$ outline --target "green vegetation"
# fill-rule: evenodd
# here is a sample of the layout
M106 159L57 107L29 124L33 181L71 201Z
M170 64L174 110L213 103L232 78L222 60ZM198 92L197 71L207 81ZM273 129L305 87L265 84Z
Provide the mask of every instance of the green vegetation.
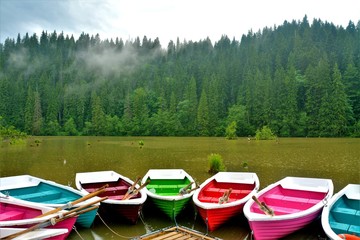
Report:
M144 145L144 141L143 140L139 140L138 144L140 148L143 148Z
M9 142L10 144L14 144L23 143L26 138L27 138L27 134L16 129L15 128L14 126L8 126L8 127L3 125L2 117L0 115L0 140L3 141Z
M240 41L230 39L225 35L214 43L208 38L198 41L171 41L161 47L159 39L137 38L125 41L121 38L101 40L99 35L91 36L83 32L78 39L56 32L19 36L15 39L6 39L0 46L0 114L6 121L7 125L31 135L47 135L170 136L255 136L255 130L267 125L278 137L330 137L359 136L360 106L360 22L356 25L350 21L346 29L315 18L310 24L306 16L300 21L285 22L282 25L243 35ZM236 128L226 129L236 121Z
M221 155L219 154L211 154L208 156L209 166L209 173L213 173L212 174L223 171L226 171L226 167L225 166Z
M276 136L268 126L263 126L263 127L260 131L259 128L256 132L255 139L258 140L272 140L276 139Z
M236 133L236 131L237 125L235 121L232 121L228 126L226 129L225 135L227 139L232 140L236 139L237 138Z

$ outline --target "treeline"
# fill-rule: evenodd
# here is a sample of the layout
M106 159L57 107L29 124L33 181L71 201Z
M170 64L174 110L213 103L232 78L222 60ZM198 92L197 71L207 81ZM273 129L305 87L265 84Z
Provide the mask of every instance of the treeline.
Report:
M7 38L0 46L0 114L3 118L4 125L11 126L32 135L99 135L206 136L224 136L227 125L235 126L237 136L253 136L257 130L267 125L277 136L322 137L360 136L360 22L355 25L351 20L346 28L316 19L310 24L306 16L300 21L285 22L281 25L255 32L250 31L238 41L224 36L213 44L209 38L198 41L170 41L166 47L161 46L159 39L138 38L125 41L121 38L101 40L99 35L91 36L83 32L78 39L57 32L18 36L16 40Z

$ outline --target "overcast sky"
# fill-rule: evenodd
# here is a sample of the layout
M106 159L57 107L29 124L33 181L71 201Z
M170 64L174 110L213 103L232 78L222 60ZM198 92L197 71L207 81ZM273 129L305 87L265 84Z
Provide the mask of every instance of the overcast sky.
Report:
M40 35L43 30L52 33L55 29L57 33L62 32L66 35L73 35L76 40L82 32L92 35L99 33L102 40L119 37L125 40L146 36L153 40L158 37L162 46L166 47L170 40L176 41L178 36L180 41L187 40L198 41L209 36L213 43L219 40L223 35L240 40L242 35L251 30L255 32L267 26L281 25L285 21L302 20L306 13L310 24L314 18L329 22L346 27L350 20L357 24L360 18L360 0L220 0L127 0L0 0L0 40L2 44L7 37L16 38L19 32L22 36L26 33Z

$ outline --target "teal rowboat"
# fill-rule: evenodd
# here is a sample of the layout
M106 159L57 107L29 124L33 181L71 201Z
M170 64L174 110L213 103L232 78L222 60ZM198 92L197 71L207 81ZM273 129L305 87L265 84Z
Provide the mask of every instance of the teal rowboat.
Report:
M360 184L349 184L342 189L332 197L323 209L321 220L322 226L326 234L330 239L337 240L344 239L345 236L347 240L348 239L360 239Z
M82 197L86 195L75 189L71 187L59 184L52 181L46 180L28 175L20 175L18 176L4 177L0 178L0 192L6 195L11 196L18 199L39 203L45 206L56 208L61 207ZM77 226L86 228L90 228L94 221L97 214L97 209L96 209L80 215L77 219L76 224ZM94 202L94 198L82 202L77 204L76 207L77 207Z
M150 169L147 173L142 180L142 184L149 183L146 187L146 193L156 206L160 209L168 216L175 221L175 218L187 204L192 197L193 193L196 188L196 185L192 177L186 172L182 169Z

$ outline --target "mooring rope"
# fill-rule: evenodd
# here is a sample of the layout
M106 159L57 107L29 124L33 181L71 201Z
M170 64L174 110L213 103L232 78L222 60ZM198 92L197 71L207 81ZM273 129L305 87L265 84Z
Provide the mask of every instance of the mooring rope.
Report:
M81 240L85 240L84 239L77 230L75 226L73 226L73 229L77 234Z
M132 239L135 237L132 237L124 236L116 232L109 227L100 215L98 212L97 215L99 218L103 223L111 232L119 237L126 239Z

